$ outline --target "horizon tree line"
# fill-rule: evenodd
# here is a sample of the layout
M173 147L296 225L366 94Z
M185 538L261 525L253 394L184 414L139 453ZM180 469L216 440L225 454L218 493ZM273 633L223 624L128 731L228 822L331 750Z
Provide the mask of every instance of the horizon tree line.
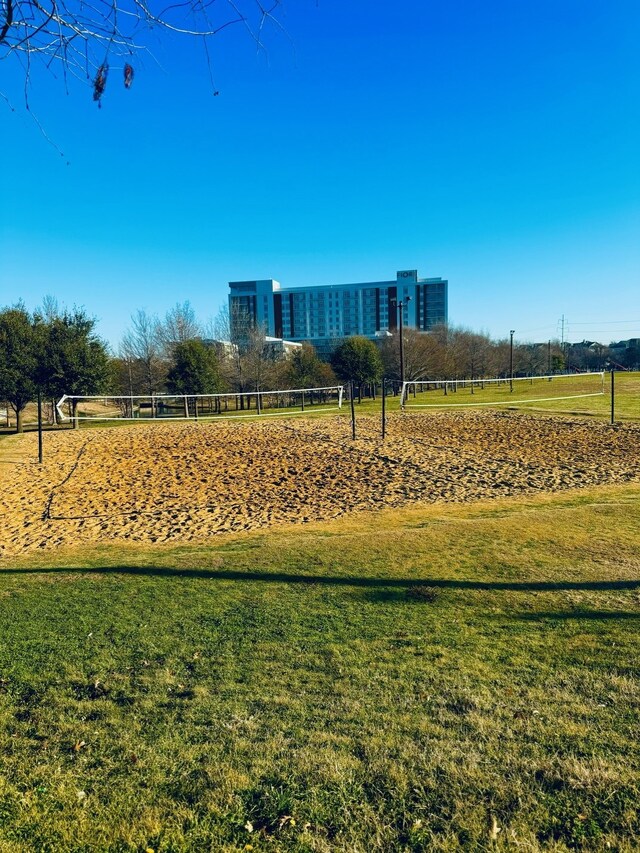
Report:
M261 329L244 316L231 317L227 305L205 324L199 321L189 301L178 303L161 319L142 309L136 311L115 355L96 332L97 319L89 317L83 308L60 307L55 299L48 296L37 310L29 313L21 302L0 310L0 400L5 400L4 422L9 426L9 408L13 411L17 431L23 431L25 408L41 394L49 423L56 424L55 401L64 394L84 396L103 394L110 397L153 396L164 393L180 395L237 394L241 409L250 406L250 395L262 391L331 386L353 380L358 397L375 395L383 376L390 380L396 393L400 379L398 335L376 341L357 336L337 340L329 358L321 359L313 345L307 342L285 354L277 351ZM427 333L404 329L405 379L477 379L510 375L510 339L493 340L488 334L442 325ZM544 343L514 343L513 354L513 376L528 376L577 371L640 367L638 346L621 351L600 345L563 345L557 340ZM72 402L72 418L77 413Z

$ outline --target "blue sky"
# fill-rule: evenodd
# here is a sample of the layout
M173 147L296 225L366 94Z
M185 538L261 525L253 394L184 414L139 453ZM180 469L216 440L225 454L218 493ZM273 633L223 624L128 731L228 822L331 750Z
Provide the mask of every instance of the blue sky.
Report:
M33 111L64 157L48 144L22 106L20 67L9 58L0 64L0 89L17 108L13 113L0 99L0 136L4 163L0 209L0 306L21 298L33 308L49 293L68 305L81 305L98 318L98 331L115 347L138 307L160 314L188 298L202 320L215 314L226 297L228 279L276 278L285 286L389 279L398 269L417 268L420 275L449 278L449 321L502 337L515 328L517 340L544 340L557 334L559 317L566 316L569 340L640 337L640 7L636 0L472 3L468 0L374 4L360 0L284 0L280 18L287 34L270 27L263 36L268 52L259 52L241 27L227 29L213 39L211 52L216 98L200 43L153 34L153 55L136 62L136 78L130 92L111 78L100 111L92 101L90 87L73 82L67 95L61 80L34 69L30 98Z

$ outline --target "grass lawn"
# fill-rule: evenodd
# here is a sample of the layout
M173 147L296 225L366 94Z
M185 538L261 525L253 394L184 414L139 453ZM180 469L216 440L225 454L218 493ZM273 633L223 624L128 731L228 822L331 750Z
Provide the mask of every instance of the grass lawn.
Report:
M640 488L636 485L543 497L364 514L328 524L219 538L210 547L116 547L44 554L0 567L0 851L205 851L639 850Z

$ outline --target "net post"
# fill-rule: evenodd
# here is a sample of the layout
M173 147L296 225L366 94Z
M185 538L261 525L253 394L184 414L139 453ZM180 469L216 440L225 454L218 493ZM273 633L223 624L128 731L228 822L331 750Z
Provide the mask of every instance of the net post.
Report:
M350 382L350 400L351 416L352 436L352 440L356 440L356 426L355 417L354 394L354 383L352 379Z
M344 386L338 386L338 408L340 409L342 408L343 394L344 390Z
M384 442L386 431L386 380L384 376L382 379L382 386L381 390L382 396L382 402L381 425L381 437Z
M37 397L38 423L38 458L39 464L43 464L43 442L42 419L42 397L40 388L38 388Z
M610 422L612 426L615 421L615 371L612 365L611 372L611 411Z

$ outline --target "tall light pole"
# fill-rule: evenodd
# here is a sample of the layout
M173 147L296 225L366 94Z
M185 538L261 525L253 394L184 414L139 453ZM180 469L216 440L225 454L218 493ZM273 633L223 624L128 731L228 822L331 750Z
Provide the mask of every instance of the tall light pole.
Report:
M513 338L515 330L510 330L510 391L513 392Z
M399 337L400 359L400 377L401 383L404 383L405 375L404 352L403 329L403 309L408 302L411 301L411 296L406 296L403 301L391 300L394 302L399 313Z

